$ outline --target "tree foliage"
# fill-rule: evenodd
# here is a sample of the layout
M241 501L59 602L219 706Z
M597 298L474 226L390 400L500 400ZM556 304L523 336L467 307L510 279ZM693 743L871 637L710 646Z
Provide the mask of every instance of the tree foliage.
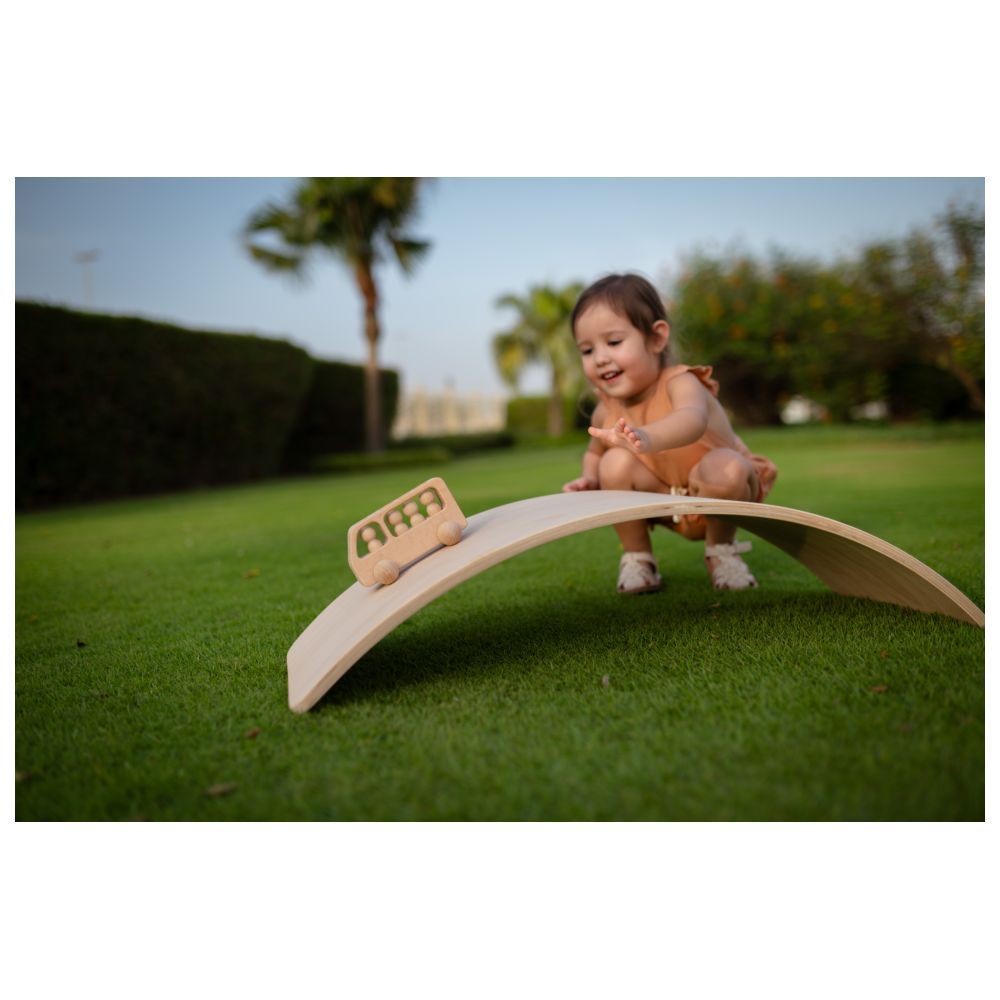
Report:
M526 295L505 294L496 301L498 308L513 309L517 316L513 326L495 335L492 342L494 358L501 376L508 385L516 387L525 368L530 364L541 363L548 368L550 377L550 393L547 430L550 435L558 436L565 432L564 400L578 392L582 378L581 369L570 327L570 319L574 305L582 290L582 284L572 283L561 287L538 285L531 287Z
M782 407L792 395L803 395L824 405L833 419L846 421L855 407L873 400L887 400L894 416L946 416L983 412L984 344L984 224L982 214L952 206L930 231L917 230L901 240L868 243L853 256L829 264L776 252L762 259L746 253L715 257L697 252L687 259L673 293L674 341L687 361L713 363L723 387L724 401L744 423L778 423Z
M295 188L287 204L269 204L250 217L245 228L245 245L252 259L271 272L303 276L306 263L320 250L332 255L350 269L364 303L364 332L367 345L365 421L367 450L378 451L384 446L384 430L380 418L381 410L377 354L380 329L378 316L379 294L375 267L387 259L394 259L407 274L431 246L404 230L417 209L420 178L306 178Z

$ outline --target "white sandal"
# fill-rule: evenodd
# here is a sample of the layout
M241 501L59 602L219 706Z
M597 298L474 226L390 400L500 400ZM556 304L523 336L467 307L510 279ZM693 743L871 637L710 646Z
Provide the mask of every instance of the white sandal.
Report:
M739 590L758 587L758 582L738 553L750 551L752 544L748 541L706 546L705 552L706 562L709 567L714 589L719 590ZM718 562L714 569L708 564L709 558L715 558Z
M662 590L662 578L658 571L657 561L650 552L626 552L621 556L617 590L618 594L638 594Z

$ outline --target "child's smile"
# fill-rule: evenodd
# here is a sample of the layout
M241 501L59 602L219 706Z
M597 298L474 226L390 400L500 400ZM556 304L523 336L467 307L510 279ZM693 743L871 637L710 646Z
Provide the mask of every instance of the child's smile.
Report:
M668 333L649 338L604 303L596 303L578 317L576 324L576 342L580 351L584 374L593 385L609 395L630 402L637 402L645 392L652 389L660 370L659 352L664 348Z

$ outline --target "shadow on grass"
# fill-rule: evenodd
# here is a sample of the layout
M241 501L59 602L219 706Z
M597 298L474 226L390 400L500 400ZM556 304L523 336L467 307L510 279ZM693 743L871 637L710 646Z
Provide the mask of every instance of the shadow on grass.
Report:
M613 594L599 599L579 595L545 603L523 601L516 609L501 601L485 616L443 614L436 609L426 610L406 622L375 646L322 698L314 710L320 712L372 701L381 701L444 681L477 686L489 677L491 683L510 682L531 686L536 673L544 676L533 683L549 685L554 670L572 672L592 663L595 674L624 662L637 663L670 653L683 670L685 659L694 665L714 657L713 643L723 640L716 653L719 661L739 662L741 644L759 646L762 636L775 644L771 654L776 662L801 655L801 642L815 641L817 625L830 643L830 634L857 628L862 619L870 626L873 616L890 628L930 619L948 621L912 610L824 592L802 593L799 589L719 595L709 591L695 598L664 593L625 600Z

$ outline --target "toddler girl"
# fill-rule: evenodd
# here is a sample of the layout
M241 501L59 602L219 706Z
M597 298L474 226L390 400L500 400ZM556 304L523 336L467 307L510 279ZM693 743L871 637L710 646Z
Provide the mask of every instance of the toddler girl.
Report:
M583 459L582 475L562 488L568 492L597 489L633 490L759 502L767 496L778 473L771 460L752 454L736 434L717 398L719 387L710 367L671 364L668 352L670 326L662 301L650 282L635 274L614 274L597 281L582 293L573 310L571 324L586 377L594 387L599 400L589 430L592 439ZM658 522L692 540L706 540L705 561L715 589L744 589L758 584L739 554L750 549L750 542L734 543L735 526L717 518L686 514L678 519L627 522L615 526L624 549L617 587L619 593L632 594L660 590L662 583L650 540L650 527Z

